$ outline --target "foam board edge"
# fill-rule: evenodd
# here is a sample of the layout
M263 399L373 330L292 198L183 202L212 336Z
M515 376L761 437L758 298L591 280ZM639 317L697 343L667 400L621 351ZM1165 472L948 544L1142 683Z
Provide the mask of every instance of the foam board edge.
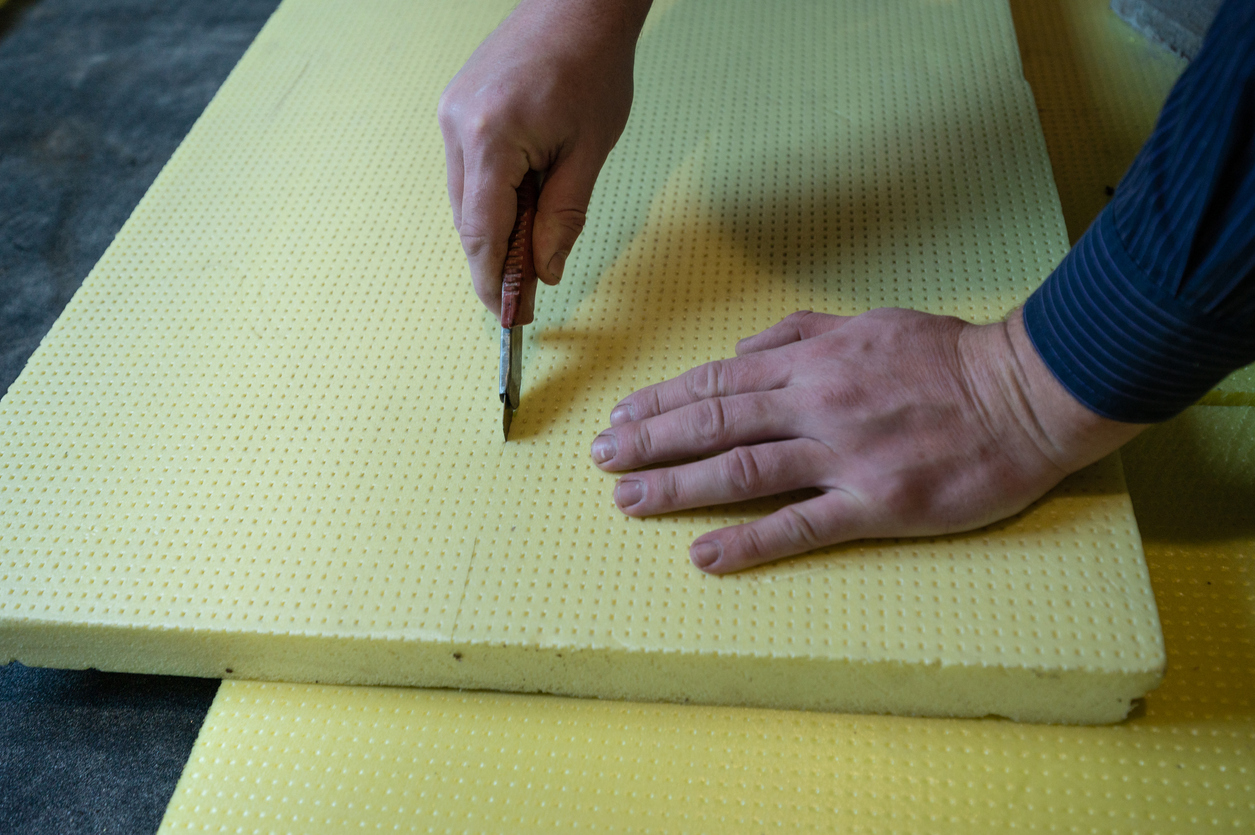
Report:
M533 647L521 657L518 646L371 637L327 640L325 636L229 633L215 630L179 630L111 625L82 626L33 619L0 626L0 658L33 666L242 679L353 685L411 686L549 694L619 700L917 716L970 717L999 716L1021 722L1059 724L1107 724L1125 719L1135 702L1161 683L1166 660L1161 646L1146 654L1143 663L1115 670L1080 667L1062 669L1041 665L972 665L775 656L731 657L716 653L651 652L563 647Z

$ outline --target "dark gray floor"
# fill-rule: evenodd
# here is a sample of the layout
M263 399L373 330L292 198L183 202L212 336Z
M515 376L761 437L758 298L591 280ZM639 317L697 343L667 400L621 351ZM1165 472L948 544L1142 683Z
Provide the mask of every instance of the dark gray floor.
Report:
M274 8L278 0L11 0L0 8L0 395L7 391L42 338ZM0 668L0 833L142 833L155 831L219 682L210 680L32 669L13 664Z
M218 684L217 680L28 668L15 663L0 669L0 821L0 831L8 833L155 833Z
M1223 0L1111 0L1111 8L1134 28L1153 40L1166 46L1177 54L1191 60L1197 53L1208 28L1218 12Z

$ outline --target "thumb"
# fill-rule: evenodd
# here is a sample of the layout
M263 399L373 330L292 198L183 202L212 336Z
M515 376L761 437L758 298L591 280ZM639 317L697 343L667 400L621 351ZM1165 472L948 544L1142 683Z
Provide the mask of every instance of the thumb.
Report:
M534 258L538 277L547 284L556 285L561 278L566 259L585 224L587 208L596 179L604 160L577 154L559 161L547 170L540 194L533 236Z

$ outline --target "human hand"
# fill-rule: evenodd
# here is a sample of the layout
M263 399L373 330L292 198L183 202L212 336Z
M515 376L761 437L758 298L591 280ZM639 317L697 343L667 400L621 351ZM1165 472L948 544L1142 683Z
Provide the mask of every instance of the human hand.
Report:
M649 7L649 0L524 0L477 49L443 92L438 113L446 151L447 181L454 222L468 259L477 296L493 313L500 315L501 271L516 213L516 189L529 169L540 171L544 178L532 237L537 276L550 285L560 281L566 258L583 227L588 204L599 170L622 131L630 111L635 43ZM522 297L518 325L533 321L534 285Z
M1033 349L1017 309L1005 322L979 326L957 319L898 309L878 309L852 318L800 311L736 345L737 358L712 362L629 395L610 412L610 427L593 442L593 458L602 469L615 472L714 453L696 462L637 472L620 479L615 488L615 503L629 516L646 516L811 488L821 492L756 521L706 533L692 543L690 559L709 573L726 573L844 541L865 538L941 534L977 528L1020 511L1068 474L1108 454L1146 427L1103 419L1079 403L1060 385Z

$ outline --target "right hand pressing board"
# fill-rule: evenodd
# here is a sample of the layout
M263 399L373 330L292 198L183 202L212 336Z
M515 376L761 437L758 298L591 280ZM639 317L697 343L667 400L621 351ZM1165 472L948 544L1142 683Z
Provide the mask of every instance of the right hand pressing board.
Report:
M530 169L541 172L543 179L533 237L536 275L547 284L558 284L569 252L583 227L595 179L625 125L631 107L635 44L649 7L649 0L524 0L477 49L444 91L439 104L439 120L445 144L449 195L455 224L469 263L477 296L494 315L500 315L502 266L516 213L516 189ZM534 296L522 298L518 325L533 321Z
M615 487L615 502L626 515L643 517L813 488L819 492L755 521L705 533L691 544L690 559L705 572L723 574L853 539L947 534L981 527L1020 511L1068 475L1113 451L1146 427L1101 417L1072 397L1040 359L1016 309L1004 322L980 325L911 310L877 309L852 318L802 311L737 344L735 358L715 361L628 395L610 412L609 427L592 444L593 461L606 472L628 472Z

